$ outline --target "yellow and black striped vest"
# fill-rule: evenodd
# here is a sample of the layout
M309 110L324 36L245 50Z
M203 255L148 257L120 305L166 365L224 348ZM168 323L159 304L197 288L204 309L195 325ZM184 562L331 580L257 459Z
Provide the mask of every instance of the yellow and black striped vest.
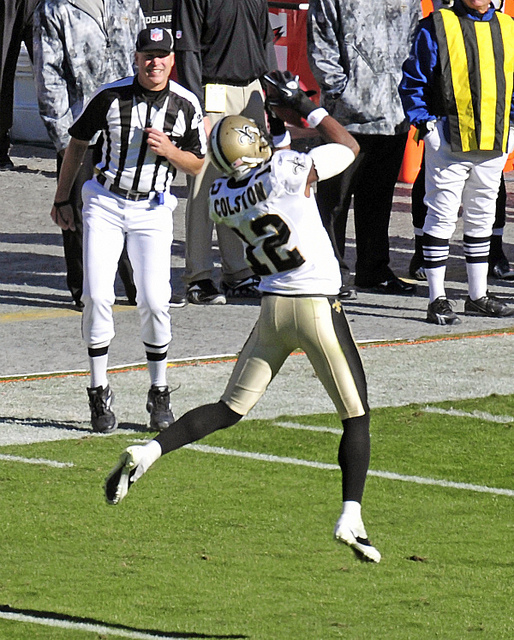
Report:
M451 146L453 151L495 150L505 152L507 147L510 113L513 89L514 59L514 21L510 16L496 12L490 21L475 21L463 16L458 16L450 9L442 9L433 13L441 67L441 86L446 114L449 120Z

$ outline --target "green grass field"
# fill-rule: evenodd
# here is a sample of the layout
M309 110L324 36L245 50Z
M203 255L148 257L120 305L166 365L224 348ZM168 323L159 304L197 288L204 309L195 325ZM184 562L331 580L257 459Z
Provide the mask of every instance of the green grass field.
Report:
M374 410L372 417L372 470L441 481L429 484L369 475L362 512L369 536L383 555L380 565L360 563L348 548L332 540L332 530L340 510L340 471L329 468L319 468L184 449L162 458L116 508L104 504L102 481L124 448L147 435L119 432L114 436L0 448L0 454L73 463L61 468L0 459L1 560L0 565L0 636L1 640L132 638L246 638L254 640L417 640L512 639L514 631L514 477L512 468L514 396L489 398L436 404L439 408L459 410L466 415L428 413L422 405ZM276 423L337 428L341 425L333 415L283 416L275 421L249 420L202 440L203 445L336 465L339 436L335 433L284 428ZM496 422L474 411L507 418ZM461 488L448 483L470 483L477 488ZM509 491L488 493L487 488Z

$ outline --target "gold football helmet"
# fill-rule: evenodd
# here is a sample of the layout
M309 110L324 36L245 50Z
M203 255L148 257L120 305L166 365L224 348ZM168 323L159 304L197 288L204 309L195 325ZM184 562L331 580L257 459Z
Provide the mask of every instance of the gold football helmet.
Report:
M239 180L246 176L251 169L261 164L270 158L272 154L270 146L264 134L256 123L252 120L242 116L226 116L215 124L210 135L210 149L212 161L219 170L224 174Z

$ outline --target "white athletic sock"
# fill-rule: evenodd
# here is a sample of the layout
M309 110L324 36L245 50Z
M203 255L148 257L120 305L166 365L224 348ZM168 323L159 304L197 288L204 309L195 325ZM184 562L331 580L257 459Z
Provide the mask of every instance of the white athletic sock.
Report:
M468 282L468 293L471 300L476 300L486 295L487 291L488 262L468 263L467 261L466 266Z
M91 388L95 388L100 386L105 389L108 385L107 372L108 354L99 356L89 357L90 367Z
M167 386L166 369L167 371L167 359L157 361L151 360L147 361L148 370L150 375L151 384L159 387L163 387Z
M446 297L445 285L444 280L445 282L446 265L434 268L425 268L425 271L429 287L429 300L431 302L440 297Z

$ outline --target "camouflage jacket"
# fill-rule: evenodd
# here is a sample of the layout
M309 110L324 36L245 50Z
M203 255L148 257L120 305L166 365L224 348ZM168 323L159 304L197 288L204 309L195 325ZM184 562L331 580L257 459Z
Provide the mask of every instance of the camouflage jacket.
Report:
M308 51L309 63L321 90L321 104L351 132L372 135L393 135L408 131L409 124L405 117L397 88L402 76L402 64L408 56L415 30L421 17L421 0L380 0L376 2L368 0L310 0L308 26Z
M34 74L40 114L57 151L65 149L70 139L68 130L96 89L103 84L134 74L134 56L137 34L145 26L139 0L104 0L104 17L98 14L94 16L96 3L85 0L41 0L34 15Z

